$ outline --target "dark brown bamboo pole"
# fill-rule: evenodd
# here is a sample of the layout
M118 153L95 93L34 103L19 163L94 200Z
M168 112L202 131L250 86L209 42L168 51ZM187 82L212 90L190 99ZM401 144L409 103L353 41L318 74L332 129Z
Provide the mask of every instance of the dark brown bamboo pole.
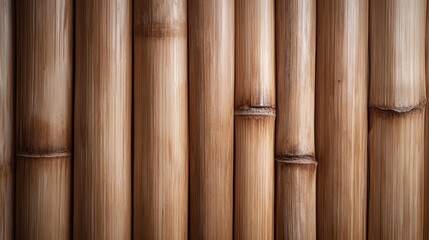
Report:
M424 147L424 107L426 102L425 89L425 35L426 13L426 0L403 1L399 0L370 1L370 61L371 65L370 84L370 127L369 140L370 176L368 239L423 239L423 215Z
M10 0L0 0L0 239L8 240L13 239L14 205L14 148L13 150L14 142L14 130L14 67L14 1Z
M131 211L132 207L131 190L131 110L132 92L131 88L132 80L132 8L131 0L77 0L76 5L76 26L75 83L74 170L74 214L73 235L75 239L131 239Z
M259 0L236 0L235 5L235 145L234 192L234 239L272 239L274 235L274 138L275 116L275 59L274 54L275 42L274 25L275 17L274 0L263 1Z
M276 35L277 95L276 144L276 174L275 223L276 239L316 239L316 172L317 164L315 160L314 141L314 120L315 82L315 72L316 0L276 0Z
M189 227L191 239L233 239L233 131L234 93L234 1L226 0L188 0L189 32L188 36L189 52L189 82L190 150L190 218Z
M16 108L16 229L15 235L16 239L68 239L71 234L70 209L71 175L72 113L72 12L73 8L72 1L68 0L51 1L47 0L29 1L18 0L16 3L17 37L16 41L17 59Z
M188 111L187 50L187 6L185 0L134 0L134 7L134 174L134 239L187 239L188 223Z
M319 0L317 6L316 80L316 158L318 162L317 179L317 239L362 239L366 238L367 142L367 109L368 83L367 79L368 67L368 0L353 0L349 1L335 0Z

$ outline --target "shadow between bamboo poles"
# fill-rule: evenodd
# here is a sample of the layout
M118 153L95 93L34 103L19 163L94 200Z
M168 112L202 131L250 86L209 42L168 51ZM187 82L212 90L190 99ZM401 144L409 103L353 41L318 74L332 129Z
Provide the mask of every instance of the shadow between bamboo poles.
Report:
M131 214L131 108L132 94L131 90L132 76L132 7L131 0L77 0L76 5L76 20L75 87L74 166L74 212L73 233L75 239L131 239Z
M367 100L368 89L367 85L368 43L368 0L361 0L343 1L339 0L327 1L317 1L316 74L316 158L318 162L317 179L317 238L322 239L362 239L366 238L367 174Z
M15 18L14 14L15 10L14 7L15 3L11 0L0 0L0 77L0 164L0 239L13 239L14 205L14 181L15 177L14 170L14 136L14 87L15 83L14 76L14 33L15 35L14 26Z
M72 116L72 0L62 0L54 2L45 0L37 1L24 1L20 0L16 2L17 24L17 42L16 125L16 230L15 234L16 239L68 239L70 235L70 213L71 165Z
M425 127L424 152L425 156L424 165L424 221L423 225L424 231L424 235L423 239L429 240L429 108L428 110L429 104L426 104L425 113ZM428 11L429 5L427 2L426 21L426 25L425 48L425 67L426 89L426 96L429 92L429 15Z
M370 178L368 239L423 239L423 217L424 145L424 107L426 102L425 89L425 42L426 0L404 1L395 1L370 1L371 14L370 19L370 61L371 65L370 86L370 136L369 140Z
M188 228L188 105L187 62L187 24L186 1L134 0L134 75L134 175L134 239L186 239Z
M316 0L277 0L276 5L276 32L277 108L276 131L276 167L275 230L277 239L316 239L316 175L317 163L314 159L314 112L315 90L315 70Z
M189 55L189 94L190 170L189 229L190 239L233 239L233 147L234 77L234 1L226 0L188 0L188 8L189 26L188 33Z

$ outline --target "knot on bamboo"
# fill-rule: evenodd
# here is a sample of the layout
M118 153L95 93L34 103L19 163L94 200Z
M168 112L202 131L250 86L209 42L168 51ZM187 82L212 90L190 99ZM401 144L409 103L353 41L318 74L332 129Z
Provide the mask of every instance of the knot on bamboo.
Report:
M50 158L64 158L72 156L70 151L52 151L50 152L36 152L32 153L26 152L16 153L16 156L19 157L29 159L27 158L34 159L32 158L36 159L43 158L43 159Z
M181 37L185 37L186 35L186 24L184 23L152 23L154 24L142 25L136 25L134 29L134 32L135 36L139 36L149 38L166 38Z
M386 114L401 115L422 111L425 108L426 104L426 100L422 100L419 104L412 106L397 107L391 106L385 106L369 105L369 110L373 112L377 112Z
M249 117L253 116L262 117L276 117L276 111L274 108L266 107L250 107L244 106L246 107L241 107L236 110L235 111L235 116Z
M292 155L289 154L285 155L279 155L275 156L275 161L277 162L293 164L310 165L316 165L316 167L318 163L317 162L315 159L314 155L306 154L302 154Z

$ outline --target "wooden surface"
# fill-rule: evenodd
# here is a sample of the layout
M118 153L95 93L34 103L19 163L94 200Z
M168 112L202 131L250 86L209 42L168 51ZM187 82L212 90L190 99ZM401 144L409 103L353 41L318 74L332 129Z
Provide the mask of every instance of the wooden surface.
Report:
M316 174L317 164L314 159L315 155L314 146L314 126L315 76L316 0L281 0L276 2L276 38L277 102L276 137L276 190L275 207L276 216L275 223L276 239L316 239Z
M424 165L425 170L424 171L424 226L424 239L429 240L429 109L429 105L426 101L425 114L425 139L424 152L425 156ZM426 25L425 48L425 67L426 89L426 93L428 96L429 90L429 14L427 10L426 17ZM427 4L427 9L429 8L429 4Z
M274 138L275 116L275 59L274 54L275 42L274 25L275 17L274 0L263 1L255 0L236 0L235 5L235 127L235 147L234 184L234 239L272 239L274 235Z
M367 126L368 60L368 0L360 0L344 1L338 0L322 0L317 2L317 11L316 78L316 158L318 162L317 179L317 239L362 239L366 238L367 176Z
M72 52L73 48L72 37L72 1L62 0L55 2L45 0L39 1L24 1L20 0L16 2L17 13L16 58L17 56L16 101L16 227L16 239L68 239L71 235L70 197L71 183L71 168L70 164L72 132Z
M177 1L138 0L134 2L134 169L134 239L187 239L188 225L188 97L187 66L187 41L186 0Z
M0 176L0 239L13 239L14 215L14 182L15 178L14 171L14 153L13 149L14 143L14 92L14 86L15 82L14 75L14 36L15 32L14 27L15 16L14 9L14 1L10 0L0 0L0 89Z
M370 84L370 129L369 134L370 180L368 230L368 239L422 239L423 231L424 129L425 79L425 44L426 0L416 0L409 2L397 0L395 1L371 1L370 32L370 61L371 65Z
M132 6L130 0L77 0L76 5L76 29L75 73L74 152L74 180L73 235L74 239L131 239L131 212L132 208L131 189L131 147L132 55Z
M189 229L190 239L232 239L233 235L233 168L234 164L233 151L234 144L233 139L234 84L234 1L226 0L188 0L188 10L189 24L188 35L189 57L189 126L190 140L189 159L190 163L189 210Z

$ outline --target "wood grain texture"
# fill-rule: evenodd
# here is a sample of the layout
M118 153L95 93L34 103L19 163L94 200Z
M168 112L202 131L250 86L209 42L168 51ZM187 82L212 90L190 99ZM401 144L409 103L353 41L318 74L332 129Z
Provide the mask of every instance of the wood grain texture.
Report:
M368 85L367 76L368 70L368 0L362 0L340 1L317 0L317 9L316 78L316 158L318 162L317 179L317 239L362 239L366 238L367 166L367 107Z
M425 90L425 44L426 0L402 1L395 1L371 1L370 6L371 11L370 20L370 61L371 65L370 84L370 133L369 138L370 180L368 234L368 239L423 239L423 230L424 132L424 106L426 101Z
M131 190L131 137L132 65L132 5L130 0L77 0L76 5L76 19L75 89L74 162L74 184L73 233L74 239L131 239L131 211L132 207Z
M276 189L275 208L276 216L275 223L276 239L316 239L316 174L317 164L314 160L314 126L315 76L316 0L278 0L276 4L276 44L277 96L276 145Z
M425 115L425 128L424 135L425 133L424 140L424 158L425 156L424 165L424 221L423 225L424 231L424 235L423 239L429 240L429 108L429 104L426 102ZM429 91L429 14L428 12L429 4L427 4L426 21L425 49L425 68L426 90L427 95Z
M190 239L232 239L233 235L233 167L234 163L233 154L234 73L234 1L226 0L188 0L188 7L189 27L188 31L189 57L189 82L190 150L190 170L189 229Z
M73 8L72 1L68 0L50 1L46 0L36 1L28 1L18 0L16 4L17 35L16 44L17 53L16 114L16 153L17 157L16 176L16 239L69 239L71 232L70 210L71 170L70 164L72 133L72 31L73 27L72 22Z
M188 109L187 54L187 6L185 0L176 1L172 0L163 1L157 0L135 0L134 5L134 171L134 239L187 239L188 231Z
M14 86L15 82L14 75L14 24L15 20L14 7L14 1L10 0L0 0L0 89L0 176L0 239L9 240L13 239L14 213L14 181L15 177L14 172L14 95Z

